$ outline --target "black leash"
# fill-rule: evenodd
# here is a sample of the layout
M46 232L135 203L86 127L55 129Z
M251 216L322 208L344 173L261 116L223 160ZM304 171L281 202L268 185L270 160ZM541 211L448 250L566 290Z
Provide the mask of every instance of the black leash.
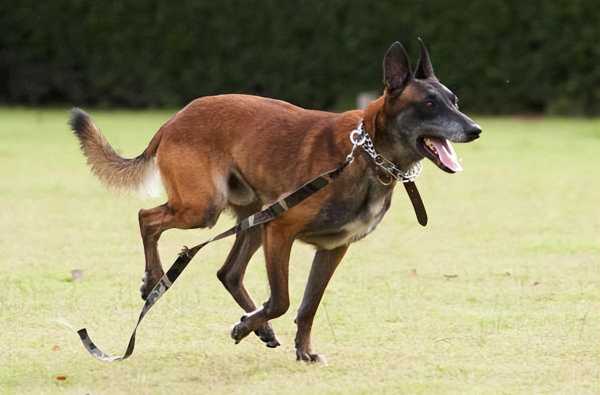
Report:
M376 165L383 168L391 174L390 170L384 168L378 158L384 158L377 154L371 146L366 148L363 144L371 141L364 130L361 122L354 132L363 133L358 140L351 135L350 139L353 145L352 151L341 165L334 169L326 172L309 181L295 191L259 212L248 217L229 229L215 236L210 239L191 248L185 247L172 265L150 292L144 304L132 333L125 352L122 356L110 356L98 348L88 335L86 328L79 329L77 332L86 350L94 357L102 361L109 362L121 361L126 359L133 353L135 346L136 332L141 322L147 313L173 284L185 269L197 252L209 243L225 238L254 227L271 221L278 217L286 211L302 202L312 195L331 183L354 159L354 151L357 146L361 146L366 153L373 158ZM427 215L422 201L413 180L419 174L407 175L399 170L389 167L394 173L394 179L403 182L415 210L419 223L425 227L427 221ZM372 156L374 151L377 157Z
M107 362L111 362L125 360L133 353L135 346L136 332L141 322L147 313L152 307L173 284L187 266L198 251L211 242L219 240L273 220L291 208L297 205L332 182L351 163L351 159L347 159L344 163L334 169L324 173L308 182L292 193L263 210L248 217L229 229L200 244L190 248L185 247L173 264L149 293L130 338L127 348L122 356L111 356L100 350L90 338L85 327L77 331L77 332L86 350L97 359Z

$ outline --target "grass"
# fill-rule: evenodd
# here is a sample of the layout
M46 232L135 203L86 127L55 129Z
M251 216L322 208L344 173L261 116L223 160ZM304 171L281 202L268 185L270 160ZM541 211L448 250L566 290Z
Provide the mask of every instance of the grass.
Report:
M214 276L232 241L224 240L202 251L171 291L156 306L139 329L136 353L125 363L103 364L87 356L76 335L63 325L86 326L94 340L108 353L122 353L142 303L137 290L144 265L136 211L162 202L111 194L91 175L66 124L67 112L52 110L0 109L0 271L4 285L0 300L0 393L259 393L271 394L304 393L507 393L600 393L600 184L598 174L600 147L600 120L489 118L478 119L485 130L481 141L457 147L467 170L451 177L428 164L418 183L429 211L431 225L421 229L402 190L398 188L391 211L373 234L353 246L329 287L316 319L313 341L316 350L328 356L328 366L313 366L293 361L294 314L302 294L313 252L307 245L295 245L290 268L292 309L273 324L283 345L275 350L267 349L253 336L234 346L227 331L242 313ZM169 112L99 112L92 114L111 142L129 156L140 153L154 132L169 116ZM168 265L183 244L199 242L232 222L229 218L210 231L168 231L160 242L163 261ZM262 256L258 253L249 268L246 283L257 301L264 301L268 295ZM70 270L83 270L83 280L72 282Z

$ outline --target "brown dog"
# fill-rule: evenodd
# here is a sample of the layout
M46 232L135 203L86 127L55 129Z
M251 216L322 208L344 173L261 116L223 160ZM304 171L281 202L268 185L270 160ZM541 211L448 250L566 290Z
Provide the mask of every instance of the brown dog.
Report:
M188 229L213 227L223 209L230 208L239 220L259 210L266 204L297 188L310 178L339 165L352 148L348 135L362 121L378 152L404 170L426 157L446 172L460 171L461 167L449 142L468 142L478 137L481 131L478 125L458 110L456 96L438 81L434 74L427 51L423 45L416 72L412 72L407 55L401 44L395 42L384 57L384 94L363 110L334 113L303 109L282 101L246 95L225 95L199 98L193 101L161 127L142 154L133 159L122 158L113 150L85 112L73 110L71 125L94 173L108 186L123 189L147 189L152 180L162 180L169 200L156 208L139 210L139 221L146 263L141 293L144 299L164 273L156 246L162 231L173 228ZM313 361L322 359L311 350L310 336L313 319L328 282L351 243L364 237L376 227L390 206L394 184L383 184L377 169L365 155L359 155L334 183L272 222L239 234L225 264L216 274L236 301L247 313L231 332L237 342L253 331L271 348L279 344L268 321L284 314L289 308L288 283L288 263L293 242L297 239L314 245L317 250L297 318L296 352L298 360ZM242 280L249 260L262 244L271 292L269 300L259 310L244 287Z

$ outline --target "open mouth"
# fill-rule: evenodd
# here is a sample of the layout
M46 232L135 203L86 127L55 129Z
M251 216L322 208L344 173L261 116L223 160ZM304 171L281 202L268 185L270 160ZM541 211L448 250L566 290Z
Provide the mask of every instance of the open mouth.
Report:
M463 169L458 159L456 152L450 142L446 139L439 137L423 137L418 140L417 145L422 154L436 164L441 169L449 173L461 172Z

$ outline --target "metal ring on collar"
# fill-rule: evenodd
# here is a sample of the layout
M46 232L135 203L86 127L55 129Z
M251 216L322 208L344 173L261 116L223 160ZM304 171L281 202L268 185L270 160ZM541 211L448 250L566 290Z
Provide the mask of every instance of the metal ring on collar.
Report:
M361 129L354 129L350 134L350 141L351 141L353 145L358 146L362 145L366 140L366 137Z

